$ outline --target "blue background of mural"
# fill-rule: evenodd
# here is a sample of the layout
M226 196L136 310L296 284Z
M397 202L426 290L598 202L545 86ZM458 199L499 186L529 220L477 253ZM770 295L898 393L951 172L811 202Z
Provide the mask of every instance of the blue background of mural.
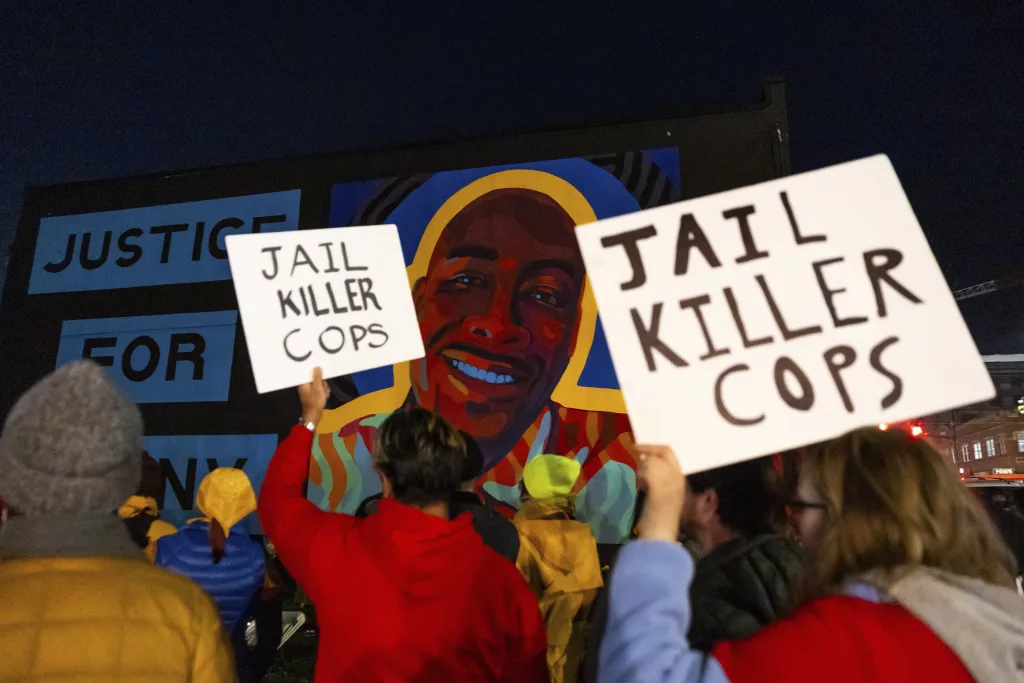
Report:
M284 222L263 223L260 232L275 232L298 229L300 190L75 215L43 218L40 222L28 294L85 291L224 280L231 278L228 260L215 258L209 251L211 233L218 222L226 218L238 218L245 224L235 229L222 229L216 242L223 249L225 235L251 232L254 217L286 215ZM124 253L118 248L119 236L130 228L141 229L142 233L133 243L142 249L142 255L134 264L122 267L115 262ZM91 233L88 257L98 259L102 251L105 230L113 233L106 262L92 270L82 269L79 257L84 233ZM60 272L52 273L44 269L45 264L62 262L67 252L69 235L77 235L72 262ZM188 224L188 230L167 235L150 233L150 227ZM199 259L193 261L197 221L204 221L204 233L198 241ZM167 263L161 263L164 239L170 237Z
M238 311L217 311L212 312L98 319L69 320L63 323L56 365L83 358L83 344L87 338L116 337L116 346L93 350L92 358L110 357L114 363L107 370L118 385L139 403L162 403L224 401L228 399ZM128 344L142 335L148 335L156 341L160 350L160 359L153 373L142 381L131 381L122 373L122 354ZM174 333L200 333L205 342L202 379L193 379L194 365L190 360L177 360L174 380L166 380L171 337ZM131 368L141 371L150 361L150 352L146 346L134 348L131 357ZM180 349L186 353L193 348L191 344L181 344Z
M390 214L387 222L397 224L406 265L412 262L427 224L443 203L458 190L481 177L508 169L530 169L546 172L568 181L586 197L599 220L639 210L637 201L621 182L608 172L584 159L575 158L558 160L485 167L437 173L407 196ZM331 191L330 226L347 226L362 205L386 180L337 184ZM613 369L604 331L599 318L590 352L579 382L581 386L617 389L619 385ZM677 150L672 147L643 152L678 189L682 182ZM360 393L365 394L391 386L394 380L391 366L354 374L353 378Z
M207 458L215 459L219 467L233 467L240 458L247 459L242 469L248 476L258 496L270 460L279 440L276 434L249 434L238 435L148 436L144 441L148 454L158 461L166 460L189 495L191 501L187 507L181 505L170 483L166 484L164 506L160 517L180 528L187 520L202 515L195 507L195 495L203 478L209 473ZM239 524L247 533L256 534L262 533L257 514L252 513ZM196 460L195 482L187 482L186 475L190 458Z

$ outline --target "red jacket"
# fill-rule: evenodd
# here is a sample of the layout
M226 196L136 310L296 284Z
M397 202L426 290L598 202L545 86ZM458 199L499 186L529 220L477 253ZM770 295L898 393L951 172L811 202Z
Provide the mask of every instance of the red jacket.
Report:
M315 603L321 635L315 681L321 683L332 681L406 681L429 683L436 681L501 681L530 683L547 681L545 629L536 599L514 565L482 544L467 514L449 522L391 500L382 500L376 514L364 519L322 511L304 497L303 487L308 471L313 434L298 425L279 446L269 466L259 500L259 514L263 527L286 567Z
M870 602L857 597L838 595L810 602L792 615L762 630L747 640L722 643L712 651L731 683L760 683L771 680L799 681L803 683L830 683L867 681L913 683L972 683L973 679L957 655L924 624L899 605Z

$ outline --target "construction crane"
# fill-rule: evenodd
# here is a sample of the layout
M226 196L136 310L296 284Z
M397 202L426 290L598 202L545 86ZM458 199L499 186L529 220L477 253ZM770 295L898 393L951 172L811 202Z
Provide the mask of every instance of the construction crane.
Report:
M990 293L998 290L1007 289L1024 284L1024 272L1020 272L1012 275L1006 276L968 287L952 291L954 299L958 301Z

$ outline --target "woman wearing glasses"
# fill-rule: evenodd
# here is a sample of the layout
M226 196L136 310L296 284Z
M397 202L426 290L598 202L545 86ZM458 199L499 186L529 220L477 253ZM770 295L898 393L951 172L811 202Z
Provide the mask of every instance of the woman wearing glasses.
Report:
M599 663L601 682L724 683L814 681L991 682L1024 680L1024 602L1013 589L1014 561L988 518L935 451L923 442L900 432L862 429L804 451L796 498L790 505L809 560L801 605L789 616L745 640L719 644L708 655L691 649L685 637L691 615L687 586L694 570L691 558L674 540L687 488L674 455L667 447L641 447L640 479L647 488L648 502L639 526L640 540L622 549L611 582L611 605Z

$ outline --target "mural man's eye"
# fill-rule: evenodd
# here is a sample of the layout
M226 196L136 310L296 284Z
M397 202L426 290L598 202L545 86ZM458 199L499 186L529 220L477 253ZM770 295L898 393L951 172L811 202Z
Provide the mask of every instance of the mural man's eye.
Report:
M483 278L476 275L465 273L459 273L448 280L453 285L455 290L461 291L476 287L482 287L486 284Z
M552 307L560 308L564 306L564 299L559 293L552 290L542 289L534 289L526 292L527 298Z

